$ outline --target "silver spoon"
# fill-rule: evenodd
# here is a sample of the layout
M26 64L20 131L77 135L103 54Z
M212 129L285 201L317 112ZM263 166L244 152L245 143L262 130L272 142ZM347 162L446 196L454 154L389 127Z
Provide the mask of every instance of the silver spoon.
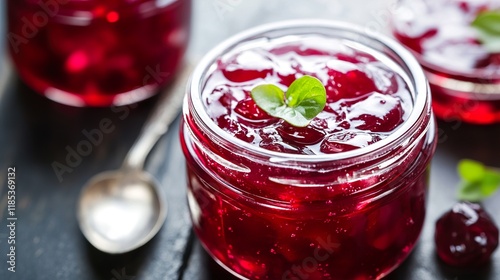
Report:
M149 153L161 136L167 132L169 126L177 116L182 103L186 81L192 67L185 66L169 89L173 91L162 95L158 101L155 108L146 122L139 137L130 150L119 170L103 172L91 178L81 191L77 208L77 217L80 228L83 234L92 245L101 251L112 254L124 253L135 249L145 244L159 231L167 215L165 196L156 179L149 173L143 170L145 161Z

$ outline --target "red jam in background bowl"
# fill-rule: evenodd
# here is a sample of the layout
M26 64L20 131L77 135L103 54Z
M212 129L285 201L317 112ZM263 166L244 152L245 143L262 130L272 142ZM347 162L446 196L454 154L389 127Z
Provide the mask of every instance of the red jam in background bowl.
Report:
M164 1L142 0L125 1L121 0L86 0L82 1L70 0L37 1L33 0L8 0L8 41L11 57L22 80L36 91L57 102L74 106L104 106L129 104L150 97L175 74L182 58L188 42L191 10L191 0L168 0Z
M500 122L500 54L489 52L480 42L477 30L470 25L481 11L500 9L500 1L478 0L422 0L418 1L410 0L401 0L392 20L393 32L398 40L412 50L424 68L431 85L434 113L439 117L445 120L456 119L478 124L486 124Z
M188 198L194 228L204 247L217 262L240 279L379 279L394 269L409 254L418 238L425 217L428 166L435 147L434 119L430 111L430 98L425 77L417 61L400 45L379 35L369 37L360 29L340 23L299 21L264 26L230 39L208 54L194 72L185 103L181 139L187 162ZM302 74L317 77L327 89L327 103L325 108L307 127L299 128L268 115L257 107L249 95L252 88L263 83L271 83L285 89Z

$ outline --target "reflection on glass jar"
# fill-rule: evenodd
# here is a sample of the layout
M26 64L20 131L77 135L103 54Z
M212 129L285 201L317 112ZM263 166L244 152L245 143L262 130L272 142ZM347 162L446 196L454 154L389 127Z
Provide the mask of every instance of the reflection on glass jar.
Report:
M128 104L145 99L156 93L158 87L169 81L179 67L189 39L191 8L191 0L108 0L104 1L86 0L82 1L70 0L8 0L8 42L12 59L22 80L36 91L57 102L74 106L104 106Z
M393 33L398 40L412 50L424 68L431 85L433 100L433 106L436 116L445 120L461 120L472 123L485 124L500 122L500 54L490 51L481 44L478 31L470 25L482 11L500 9L499 1L479 0L450 1L446 0L401 0L398 7L394 12L392 22Z
M333 22L298 21L273 24L256 28L232 38L212 50L198 66L188 87L180 136L187 163L188 201L195 230L203 245L214 259L232 273L242 279L378 279L387 274L403 261L413 248L422 228L425 214L429 163L435 148L435 125L430 106L430 95L424 73L413 56L400 45L380 35L368 35L360 28ZM307 127L297 128L268 115L257 107L248 94L252 87L264 83L272 83L286 89L292 81L305 74L315 76L324 84L327 91L327 106Z

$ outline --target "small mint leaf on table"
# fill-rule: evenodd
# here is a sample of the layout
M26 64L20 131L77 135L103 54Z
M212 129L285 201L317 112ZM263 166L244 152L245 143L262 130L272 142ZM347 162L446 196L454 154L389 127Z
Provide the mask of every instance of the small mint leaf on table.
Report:
M478 32L479 39L484 47L489 51L493 53L497 53L500 52L500 10L488 10L479 13L475 19L471 24Z
M457 195L459 200L463 201L478 202L482 200L483 198L481 187L480 183L476 182L463 182L465 183L461 183L458 194Z
M476 161L465 159L460 161L457 168L458 172L462 179L466 181L467 182L473 182L481 179L486 171L486 167L481 163Z
M260 85L251 90L251 96L257 106L273 117L281 118L292 125L298 127L304 127L308 125L312 119L318 115L324 108L326 104L326 90L321 81L314 77L306 75L294 81L285 93L277 86L269 84Z
M462 179L462 183L458 192L458 198L465 201L478 202L494 194L500 187L500 172L492 168L486 167L482 163L475 161L466 159L461 161L460 161L457 167L457 171Z

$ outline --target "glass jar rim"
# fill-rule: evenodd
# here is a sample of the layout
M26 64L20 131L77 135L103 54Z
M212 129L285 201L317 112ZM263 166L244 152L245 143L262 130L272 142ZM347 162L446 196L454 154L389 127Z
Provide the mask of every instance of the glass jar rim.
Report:
M467 71L453 69L436 64L430 61L426 58L420 53L414 50L410 49L410 51L417 59L422 66L433 70L446 73L450 75L459 76L466 78L475 78L489 80L494 80L500 78L500 71L493 71L485 69L475 69Z
M410 51L417 59L423 68L427 78L431 85L437 85L448 90L448 94L454 96L461 96L461 93L465 92L474 100L483 100L487 101L500 99L500 83L498 83L498 79L500 79L500 67L498 71L494 71L492 76L487 70L469 71L463 71L455 70L437 65L427 60L419 53L410 49ZM435 74L440 72L447 74L445 75ZM475 81L470 81L467 79L478 79Z
M233 36L220 43L206 54L198 64L191 76L187 88L187 95L197 115L205 126L217 136L223 135L228 137L222 137L224 140L269 159L273 162L279 162L292 160L306 162L321 162L354 158L374 152L402 138L417 124L428 105L430 97L430 92L428 83L424 73L417 59L404 47L395 40L383 34L369 30L353 24L339 21L301 19L269 23L248 29ZM408 86L414 86L414 97L412 110L407 120L386 138L362 148L340 153L311 155L284 153L268 150L254 145L232 136L217 125L208 115L201 98L202 87L206 72L213 66L217 58L236 47L246 40L261 38L268 32L280 30L291 30L300 28L323 28L344 31L359 35L381 44L399 57L411 74L412 84ZM426 128L421 134L428 130Z

